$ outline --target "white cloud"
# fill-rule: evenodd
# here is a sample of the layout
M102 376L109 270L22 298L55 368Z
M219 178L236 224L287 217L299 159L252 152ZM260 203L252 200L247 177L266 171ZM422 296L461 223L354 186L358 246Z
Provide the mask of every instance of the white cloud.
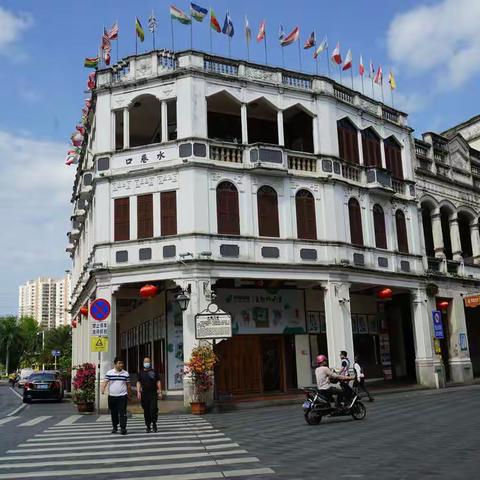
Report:
M0 53L12 53L11 50L24 32L26 30L32 25L32 19L29 15L21 13L17 15L1 7L0 8Z
M390 25L388 33L388 47L390 56L393 61L401 65L404 69L414 74L435 73L437 77L436 86L442 88L459 87L480 71L480 37L478 33L478 23L480 16L480 0L442 0L432 5L425 5L416 7L395 17Z
M65 252L67 241L66 234L69 224L71 190L73 183L74 167L67 168L63 163L67 145L61 143L39 140L23 134L14 134L0 130L0 219L2 227L0 240L0 313L15 313L18 295L18 285L31 278L42 275L56 276L62 274L64 269L68 268L69 260Z

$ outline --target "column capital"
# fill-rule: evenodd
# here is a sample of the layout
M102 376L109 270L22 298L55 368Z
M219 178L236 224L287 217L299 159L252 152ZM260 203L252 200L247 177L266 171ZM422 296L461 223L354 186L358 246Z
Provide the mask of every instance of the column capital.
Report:
M415 288L410 290L410 291L412 298L412 303L417 304L422 304L427 303L428 298L425 287L421 287L419 288Z

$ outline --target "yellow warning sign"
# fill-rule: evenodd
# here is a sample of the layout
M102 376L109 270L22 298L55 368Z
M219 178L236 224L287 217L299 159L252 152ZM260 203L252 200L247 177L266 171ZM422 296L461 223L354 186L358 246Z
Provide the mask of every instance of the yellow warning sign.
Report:
M108 337L104 337L92 336L91 339L91 352L108 352L109 341Z

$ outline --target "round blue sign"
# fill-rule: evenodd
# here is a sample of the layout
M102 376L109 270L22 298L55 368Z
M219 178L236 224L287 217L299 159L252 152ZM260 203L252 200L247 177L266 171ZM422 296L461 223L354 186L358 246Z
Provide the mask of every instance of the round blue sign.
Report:
M90 313L93 319L100 321L107 319L110 314L111 309L110 304L106 299L98 298L91 303L90 308Z

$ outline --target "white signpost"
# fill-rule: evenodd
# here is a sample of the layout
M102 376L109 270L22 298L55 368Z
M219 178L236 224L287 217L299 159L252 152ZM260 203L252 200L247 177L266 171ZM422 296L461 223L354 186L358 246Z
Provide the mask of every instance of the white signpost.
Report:
M207 339L211 340L228 338L232 337L232 318L230 314L218 308L218 305L212 303L203 311L195 316L195 333L196 339Z

